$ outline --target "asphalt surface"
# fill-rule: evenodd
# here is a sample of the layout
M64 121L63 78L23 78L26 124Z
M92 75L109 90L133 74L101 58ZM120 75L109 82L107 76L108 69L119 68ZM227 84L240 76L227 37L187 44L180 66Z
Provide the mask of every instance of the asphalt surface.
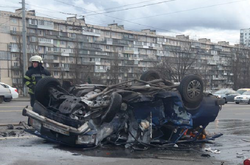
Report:
M25 121L28 119L21 115L22 109L29 104L28 100L18 100L7 103L0 104L0 136L0 159L1 165L42 165L46 164L61 165L78 165L91 164L95 165L100 164L105 165L122 164L140 165L147 164L196 165L202 164L207 165L213 164L224 165L235 165L242 164L245 158L250 158L250 122L249 118L250 114L250 105L244 104L237 105L233 103L231 103L224 105L218 116L216 121L210 124L206 129L209 134L218 133L223 133L224 135L216 140L212 143L190 144L180 145L176 148L170 148L165 150L153 149L145 151L133 151L125 149L122 147L104 146L91 150L86 150L67 147L52 143L48 143L42 139L31 135L24 132L22 127L17 124L21 121ZM5 124L10 124L14 122L14 127L8 126ZM212 153L212 151L219 150L221 153ZM211 149L209 152L204 149Z

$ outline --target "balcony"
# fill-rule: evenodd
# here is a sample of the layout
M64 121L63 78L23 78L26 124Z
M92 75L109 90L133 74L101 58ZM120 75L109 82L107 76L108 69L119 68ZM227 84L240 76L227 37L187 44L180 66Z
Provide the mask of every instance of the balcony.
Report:
M55 71L60 71L63 70L59 67L50 67L50 70Z
M28 27L33 28L37 28L37 25L29 24Z
M19 31L10 30L10 34L13 35L21 35L23 33Z
M11 66L11 69L14 70L20 70L21 69L20 66Z
M83 31L82 33L83 35L94 36L99 37L101 35L93 32L91 32Z
M228 79L220 76L218 77L214 76L213 75L212 80L226 80Z
M67 67L68 68L61 68L61 71L67 71L71 70Z
M104 69L95 69L95 72L101 73L105 73L107 71Z
M206 64L211 65L217 65L217 63L212 61L210 61Z
M95 65L95 62L90 61L88 62L82 62L83 65Z
M61 55L61 52L50 51L46 51L46 54L51 55Z

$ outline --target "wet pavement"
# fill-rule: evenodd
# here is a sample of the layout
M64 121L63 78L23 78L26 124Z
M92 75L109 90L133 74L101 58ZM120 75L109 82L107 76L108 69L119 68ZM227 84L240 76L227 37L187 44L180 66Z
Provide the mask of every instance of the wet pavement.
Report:
M222 159L228 161L232 164L237 164L242 163L244 159L249 158L250 158L250 121L246 120L238 120L240 119L232 120L223 119L221 120L217 120L213 123L210 124L207 129L208 132L217 132L219 131L224 134L221 138L216 139L213 144L206 144L206 147L210 147L213 149L217 149L221 151L221 153L219 154L214 154L215 158L218 159Z
M72 160L75 165L90 164L100 164L104 165L121 164L132 164L136 165L145 164L176 164L189 165L202 164L206 165L210 164L227 165L236 165L243 164L244 158L250 158L250 122L249 118L250 114L250 105L236 105L231 103L224 106L217 119L215 122L209 124L206 130L209 134L218 133L223 133L223 136L210 143L186 144L179 144L178 147L173 147L162 149L154 148L144 151L137 151L125 149L123 146L104 145L100 147L90 150L85 150L81 148L72 148L52 143L49 143L40 138L38 138L24 132L24 126L18 125L0 125L0 157L1 165L25 165L34 164L38 165L47 164L56 164L61 165L72 164ZM3 113L10 111L10 113L17 113L12 116L17 117L20 111L12 111L19 106L17 102L15 102L15 107L6 109L6 105L3 105ZM204 150L210 148L212 151L217 150L221 153L214 153ZM10 120L18 121L18 117Z

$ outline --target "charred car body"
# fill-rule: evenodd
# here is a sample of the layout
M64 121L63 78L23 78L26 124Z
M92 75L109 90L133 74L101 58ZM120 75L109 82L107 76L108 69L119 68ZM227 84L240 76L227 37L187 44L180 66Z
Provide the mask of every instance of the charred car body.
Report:
M28 109L27 107L23 109L23 115L29 117L30 124L34 129L27 131L45 139L64 144L73 146L90 147L94 147L105 142L113 143L119 145L125 145L125 147L144 146L160 146L168 144L173 144L181 142L212 140L216 137L207 137L204 130L209 123L214 121L218 114L223 101L210 94L203 93L203 83L200 77L195 75L186 76L180 83L180 85L175 85L171 82L160 78L159 73L152 71L147 71L142 75L140 80L136 79L111 86L86 84L72 87L67 90L61 87L60 83L55 79L51 77L47 77L39 81L35 90L36 102L32 110Z

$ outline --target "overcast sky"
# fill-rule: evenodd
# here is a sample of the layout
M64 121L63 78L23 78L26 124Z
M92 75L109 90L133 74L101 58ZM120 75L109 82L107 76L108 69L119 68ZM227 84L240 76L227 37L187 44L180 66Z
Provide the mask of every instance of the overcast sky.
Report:
M40 16L64 19L71 14L77 14L78 17L85 16L86 23L91 24L106 26L111 23L116 23L124 25L125 29L139 31L142 29L151 29L156 30L158 34L162 34L172 36L183 34L188 35L193 39L204 38L209 38L213 42L224 41L228 41L232 44L239 43L240 29L250 28L250 0L26 0L26 8L29 10L34 8L39 16ZM0 10L10 11L14 11L16 8L21 7L20 0L1 0Z

